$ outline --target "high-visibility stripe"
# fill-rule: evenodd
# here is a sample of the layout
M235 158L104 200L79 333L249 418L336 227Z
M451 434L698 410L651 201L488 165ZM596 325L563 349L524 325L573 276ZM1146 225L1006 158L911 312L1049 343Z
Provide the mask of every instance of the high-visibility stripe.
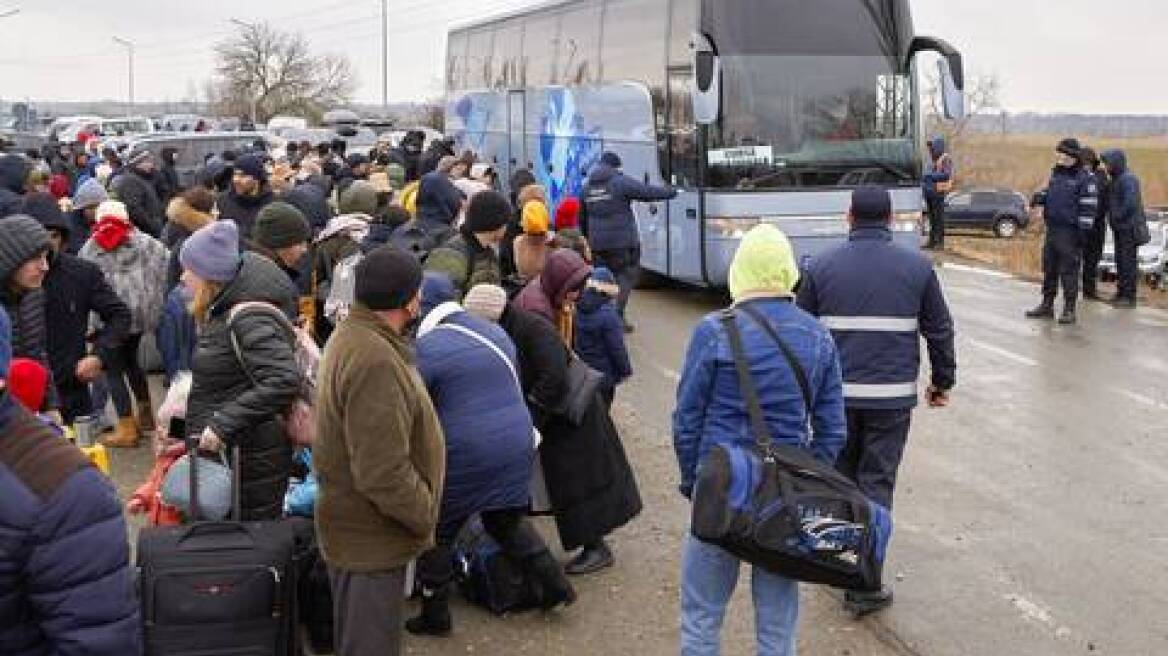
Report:
M918 318L912 317L851 316L822 316L819 321L830 330L837 331L890 332L916 333L919 328Z
M847 383L843 384L845 398L862 399L892 399L916 396L918 387L914 381L906 383L874 384L861 384Z

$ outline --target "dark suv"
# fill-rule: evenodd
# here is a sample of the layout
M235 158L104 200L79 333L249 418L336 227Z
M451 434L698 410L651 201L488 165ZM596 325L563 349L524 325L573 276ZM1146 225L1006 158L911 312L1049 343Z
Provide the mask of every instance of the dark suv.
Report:
M950 194L946 199L944 213L946 227L950 229L991 229L998 238L1011 238L1029 225L1030 219L1027 198L1020 193L1006 189L990 189L965 189Z

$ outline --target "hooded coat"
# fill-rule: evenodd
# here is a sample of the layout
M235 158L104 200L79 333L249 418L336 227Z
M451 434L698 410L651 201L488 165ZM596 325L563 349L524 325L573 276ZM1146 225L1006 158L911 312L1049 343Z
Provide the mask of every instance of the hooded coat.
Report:
M318 234L325 229L332 217L332 212L328 204L325 192L318 185L306 182L298 185L282 193L279 199L297 208L308 220L314 235Z
M423 323L416 344L419 370L436 408L446 440L446 475L441 504L440 523L462 522L477 512L527 507L530 499L529 488L534 451L532 420L518 382L516 347L501 328L471 315L453 303L438 306ZM468 330L494 345L497 352L474 337L442 325Z
M586 289L577 304L574 347L581 359L591 367L605 375L604 386L611 391L632 375L632 367L625 341L624 324L616 309L614 299L617 290L614 282L611 294L593 287Z
M543 273L528 283L515 299L515 307L540 316L557 327L566 343L570 343L573 336L572 321L565 322L565 306L567 294L575 290L583 289L592 270L574 251L560 250L549 255Z
M163 206L154 185L153 178L148 179L131 167L125 167L111 184L112 195L125 204L129 217L134 226L152 237L159 237L165 220Z
M439 232L448 232L454 230L454 222L462 208L463 196L444 173L433 172L423 176L420 183L417 201L417 218L428 233Z
M153 332L160 320L165 296L167 292L166 283L170 253L160 241L138 230L133 230L127 241L112 251L104 250L93 238L82 248L79 258L97 264L109 285L131 312L130 334L139 335Z
M1125 151L1116 149L1107 151L1102 154L1102 159L1111 171L1112 180L1108 202L1110 221L1113 230L1130 229L1144 214L1140 181L1128 168L1127 157Z
M223 290L210 307L207 322L202 326L192 367L193 381L186 414L188 434L197 437L208 426L229 445L238 444L241 448L241 503L244 519L274 519L281 515L288 475L292 467L292 450L285 436L280 418L295 400L301 384L301 373L296 362L291 337L286 327L273 312L258 309L243 311L228 327L228 314L231 308L242 302L259 301L274 305L291 318L297 308L297 291L285 273L268 259L253 253L244 253L238 274ZM233 344L232 332L239 347L238 355Z
M516 345L523 389L536 424L544 439L538 451L562 545L567 550L593 544L640 513L642 505L634 474L629 464L616 428L598 395L578 427L548 409L561 406L567 390L567 370L571 355L552 324L540 317L509 304L500 319L500 325Z
M23 200L25 184L30 168L29 161L20 155L12 154L0 155L0 218L13 214L19 213Z
M936 137L928 143L930 159L922 180L922 188L926 199L934 201L943 200L946 195L943 191L939 191L937 187L938 183L950 182L954 174L954 168L952 158L947 154L945 138Z

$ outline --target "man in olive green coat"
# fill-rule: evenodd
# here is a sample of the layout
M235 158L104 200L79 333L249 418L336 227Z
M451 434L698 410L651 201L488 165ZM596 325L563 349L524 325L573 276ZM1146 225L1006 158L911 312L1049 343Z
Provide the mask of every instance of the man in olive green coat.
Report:
M334 598L335 638L337 656L397 656L401 651L406 564L433 546L445 468L444 436L436 413L415 365L405 332L420 312L421 268L414 256L388 245L371 252L356 268L354 309L329 340L318 375L317 426L314 461L320 486L315 519L323 556L328 565Z

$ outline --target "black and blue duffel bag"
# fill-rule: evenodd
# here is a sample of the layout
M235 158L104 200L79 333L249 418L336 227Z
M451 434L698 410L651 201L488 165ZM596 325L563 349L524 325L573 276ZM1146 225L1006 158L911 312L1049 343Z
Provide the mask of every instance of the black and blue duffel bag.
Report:
M714 446L699 467L693 498L691 529L697 539L716 545L748 562L790 579L859 591L880 591L882 567L893 527L889 511L864 497L855 483L799 446L775 443L771 437L745 355L734 309L725 311L722 318L734 356L740 387L747 404L756 444L749 446L727 444ZM796 374L810 422L812 400L807 376L790 348L764 318L749 306L741 306L745 313L768 333Z

